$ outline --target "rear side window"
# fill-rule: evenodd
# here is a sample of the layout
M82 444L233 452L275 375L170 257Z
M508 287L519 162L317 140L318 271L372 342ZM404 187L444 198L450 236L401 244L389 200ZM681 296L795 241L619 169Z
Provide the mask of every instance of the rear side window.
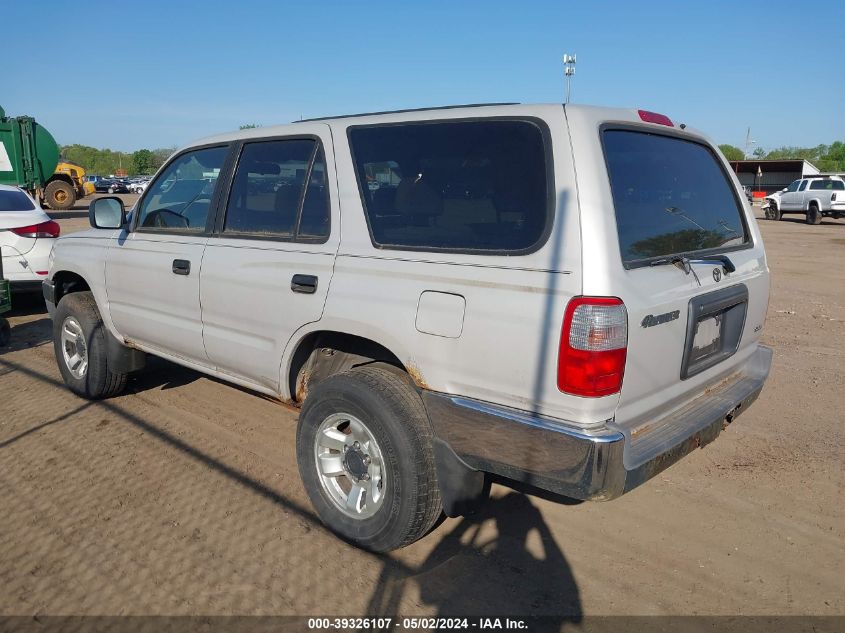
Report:
M605 130L603 134L603 143L615 208L618 232L623 262L628 266L671 255L692 253L704 250L735 247L748 243L748 234L734 189L712 151L699 143L668 136L624 130Z
M262 236L317 238L327 237L329 228L329 209L325 178L325 163L322 150L314 139L291 139L248 143L243 146L228 202L223 233L244 233Z
M534 122L509 120L435 122L351 128L349 134L358 180L373 241L378 246L422 250L519 253L531 251L544 239L550 220L550 180L543 133Z
M810 189L813 190L826 190L841 191L845 190L845 182L837 180L817 180L811 182Z
M19 190L0 190L0 212L9 211L26 211L35 209L34 204L27 194Z

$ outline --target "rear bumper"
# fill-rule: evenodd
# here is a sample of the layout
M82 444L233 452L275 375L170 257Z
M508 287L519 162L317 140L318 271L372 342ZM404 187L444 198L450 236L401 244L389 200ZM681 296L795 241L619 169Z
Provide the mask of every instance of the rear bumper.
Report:
M559 494L578 499L606 500L615 498L643 483L695 449L710 442L757 398L769 373L773 352L769 347L759 346L739 374L730 381L710 390L689 405L647 425L639 426L635 438L626 430L610 422L598 430L585 431L555 420L527 412L469 399L432 392L424 392L423 397L436 436L450 447L471 468L499 475Z

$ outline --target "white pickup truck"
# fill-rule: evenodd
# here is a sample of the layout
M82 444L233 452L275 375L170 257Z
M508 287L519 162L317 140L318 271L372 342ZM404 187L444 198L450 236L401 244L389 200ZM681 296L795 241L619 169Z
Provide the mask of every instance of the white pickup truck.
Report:
M150 353L301 407L296 444L300 476L319 516L332 530L363 547L384 552L423 537L444 513L453 516L469 511L483 498L492 475L570 497L603 501L620 496L712 440L756 399L768 374L773 352L759 343L769 299L769 272L758 226L730 167L708 138L655 112L580 106L499 104L342 117L225 133L184 147L162 167L128 216L118 198L101 197L90 204L91 230L63 237L56 244L44 293L53 318L55 355L69 389L88 399L114 396Z
M766 219L780 220L783 214L790 213L800 213L805 215L807 224L820 224L823 217L828 216L838 218L845 216L845 181L837 177L823 177L819 176L799 179L794 181L787 187L780 191L766 197L762 206Z

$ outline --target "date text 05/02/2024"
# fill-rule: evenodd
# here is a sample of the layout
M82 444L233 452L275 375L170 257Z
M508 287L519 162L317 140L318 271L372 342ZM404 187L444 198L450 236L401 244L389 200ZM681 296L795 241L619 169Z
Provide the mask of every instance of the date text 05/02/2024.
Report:
M527 621L520 619L489 617L458 618L424 617L404 617L400 618L378 617L358 617L356 618L309 618L307 624L309 630L342 630L371 629L384 630L392 628L407 630L450 629L463 630L524 630L528 628Z

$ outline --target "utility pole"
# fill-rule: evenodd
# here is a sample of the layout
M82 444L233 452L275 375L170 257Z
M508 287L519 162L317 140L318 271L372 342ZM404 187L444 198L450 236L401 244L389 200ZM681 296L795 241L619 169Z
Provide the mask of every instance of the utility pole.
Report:
M569 104L571 96L571 88L572 78L575 73L576 55L563 54L563 62L565 66L566 100L565 98L565 103Z

